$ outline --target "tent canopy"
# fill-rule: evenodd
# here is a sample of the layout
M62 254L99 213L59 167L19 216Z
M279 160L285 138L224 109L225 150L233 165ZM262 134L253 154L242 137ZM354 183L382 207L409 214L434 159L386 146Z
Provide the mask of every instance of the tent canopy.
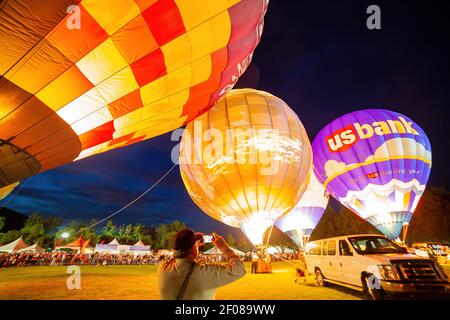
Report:
M23 241L22 236L14 241L1 247L0 248L0 252L6 252L10 253L12 252L16 252L22 249L29 247L29 245Z
M210 249L202 253L205 255L220 255L223 253L216 247L214 247ZM240 255L244 255L244 253L234 248L230 248L234 251L235 254Z
M118 238L114 238L110 243L107 244L112 245L119 245L119 243L117 239Z
M132 246L139 246L144 247L145 245L142 241L141 239Z
M44 250L36 241L36 243L32 245L22 249L20 249L20 252L32 251L33 252L40 251L44 251Z
M84 244L85 246L86 241L90 241L89 240L85 240L81 235L79 238L68 244L60 246L55 247L56 250L60 249L64 249L81 250L83 246ZM87 247L86 249L88 249Z

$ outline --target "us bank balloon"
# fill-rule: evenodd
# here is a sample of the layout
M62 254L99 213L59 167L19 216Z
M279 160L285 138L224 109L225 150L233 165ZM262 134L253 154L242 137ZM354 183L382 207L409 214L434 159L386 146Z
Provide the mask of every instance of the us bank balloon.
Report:
M337 119L325 127L318 135L313 142L314 168L316 175L333 197L368 221L391 239L398 238L404 224L408 224L417 205L425 189L430 173L432 161L432 155L430 143L424 131L414 122L406 116L393 111L378 109L369 109L349 113Z
M278 219L275 224L280 230L288 235L299 247L303 247L305 239L309 237L319 222L327 206L329 200L329 196L323 185L318 181L314 174L312 174L307 189L296 206L288 213L284 216Z
M182 178L192 200L208 215L232 227L240 227L252 243L257 246L266 244L265 233L272 228L276 219L294 207L300 199L307 186L311 170L312 155L310 143L305 130L297 115L280 99L268 93L251 89L233 90L223 97L207 112L188 124L183 134L180 145L180 169Z
M217 99L230 90L248 66L262 33L264 15L268 4L268 0L123 0L117 1L95 0L10 0L0 3L0 188L36 174L82 158L142 141L178 128L210 108Z

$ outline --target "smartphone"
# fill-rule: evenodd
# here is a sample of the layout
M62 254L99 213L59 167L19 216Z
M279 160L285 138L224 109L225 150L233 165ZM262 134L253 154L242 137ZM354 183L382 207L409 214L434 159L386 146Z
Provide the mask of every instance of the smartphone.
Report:
M206 243L211 243L213 238L213 236L211 235L204 235L203 238L203 242Z

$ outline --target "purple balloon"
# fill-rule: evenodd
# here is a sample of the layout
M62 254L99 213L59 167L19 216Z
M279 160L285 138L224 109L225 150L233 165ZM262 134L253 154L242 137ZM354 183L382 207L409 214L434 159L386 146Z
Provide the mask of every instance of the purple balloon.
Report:
M425 133L419 126L406 116L392 111L377 109L368 109L349 113L335 120L322 129L313 142L313 160L315 175L333 197L371 223L391 239L398 238L404 224L409 222L416 207L423 193L430 174L432 157L430 143Z

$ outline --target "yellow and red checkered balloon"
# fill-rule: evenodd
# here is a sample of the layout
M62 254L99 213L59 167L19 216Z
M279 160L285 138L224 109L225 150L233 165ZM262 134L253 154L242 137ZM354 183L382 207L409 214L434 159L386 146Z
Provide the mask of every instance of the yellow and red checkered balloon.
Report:
M269 0L44 0L9 0L0 4L0 188L21 180L31 175L51 169L75 160L135 143L165 133L181 126L209 109L217 99L230 90L248 66L262 33L264 16Z

